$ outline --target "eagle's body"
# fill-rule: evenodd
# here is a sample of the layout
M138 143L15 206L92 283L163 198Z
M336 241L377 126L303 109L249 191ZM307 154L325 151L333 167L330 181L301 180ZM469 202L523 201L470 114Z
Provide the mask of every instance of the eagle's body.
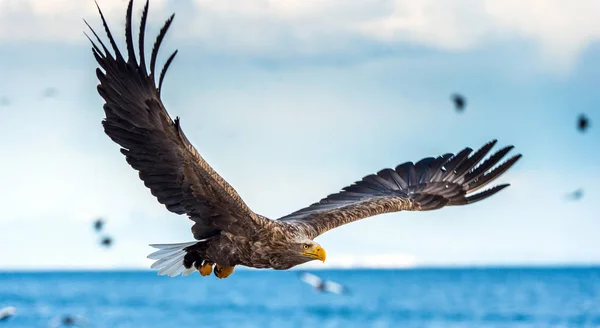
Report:
M160 93L164 76L176 53L170 56L160 74L154 69L160 44L172 22L173 16L168 19L156 40L150 58L150 67L146 67L144 47L145 27L148 10L148 1L142 15L138 46L139 62L136 57L132 29L132 0L127 10L125 31L127 59L121 54L101 12L101 17L114 54L105 45L91 27L98 44L92 42L94 55L100 67L95 71L99 80L98 91L105 101L104 109L106 117L102 123L106 134L121 147L121 152L160 203L173 213L187 215L194 223L191 230L196 241L178 244L151 245L159 249L148 257L157 260L151 267L160 269L159 274L172 276L189 274L197 269L204 276L214 271L219 278L227 277L236 265L260 268L287 269L312 260L326 260L326 251L313 239L327 231L348 223L380 214L401 211L423 211L439 209L445 206L470 204L489 197L509 185L500 185L478 193L473 193L500 176L519 159L517 155L496 166L513 147L505 147L481 162L495 144L495 139L475 152L468 147L458 153L425 158L416 163L409 162L372 174L313 204L276 220L271 220L252 211L237 193L201 156L182 131L179 119L172 120L161 100Z
M311 259L304 256L295 257L288 253L289 244L294 242L298 235L297 233L291 234L288 226L275 221L266 229L258 230L254 236L240 236L224 232L203 242L197 243L190 247L190 250L194 250L198 255L198 259L203 259L212 263L218 263L225 266L232 266L241 265L258 268L270 268L284 270L309 261ZM194 256L190 254L190 259Z

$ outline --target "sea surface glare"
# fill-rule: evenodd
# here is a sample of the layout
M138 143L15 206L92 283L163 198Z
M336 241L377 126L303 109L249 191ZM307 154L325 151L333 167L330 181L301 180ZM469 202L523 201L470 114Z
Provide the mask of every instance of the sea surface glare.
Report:
M349 296L319 293L310 286L299 280L299 271L237 270L229 278L220 280L213 276L201 277L197 272L187 277L168 278L149 271L107 272L6 272L0 273L0 307L14 306L18 309L15 316L0 323L0 327L48 327L52 320L65 314L85 316L94 327L290 327L556 327L600 327L600 268L515 269L426 269L404 270L337 270L309 271L320 276L346 285L353 292Z

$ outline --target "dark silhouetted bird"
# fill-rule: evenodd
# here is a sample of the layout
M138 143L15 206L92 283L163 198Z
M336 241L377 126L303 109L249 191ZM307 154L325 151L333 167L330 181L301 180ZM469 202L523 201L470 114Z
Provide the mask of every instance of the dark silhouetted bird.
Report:
M589 119L587 118L585 114L581 114L578 119L578 129L582 132L584 132L588 129L589 125Z
M73 317L69 316L64 316L66 317L63 317L62 321L63 325L73 325L75 323L75 319Z
M101 245L108 248L109 247L112 245L112 241L113 242L111 237L106 236L104 237L103 237L101 241Z
M454 102L455 108L458 112L462 112L463 111L465 106L466 106L466 101L464 97L462 95L458 94L453 94L451 98L452 98L453 102Z
M315 275L310 273L302 272L300 275L300 279L306 283L310 285L320 292L325 292L337 294L349 294L349 289L340 284L332 281L324 280L319 277Z
M104 220L102 218L98 218L94 223L94 229L99 232L100 231L101 231L104 225Z

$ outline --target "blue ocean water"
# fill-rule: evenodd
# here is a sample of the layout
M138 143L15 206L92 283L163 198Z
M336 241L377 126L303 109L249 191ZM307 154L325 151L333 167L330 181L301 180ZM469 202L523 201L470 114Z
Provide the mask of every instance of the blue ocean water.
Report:
M220 280L213 276L205 277L195 274L186 277L168 278L149 271L117 272L94 272L0 273L0 307L16 306L17 315L0 323L0 327L48 327L54 318L65 314L86 316L92 327L365 327L600 327L600 268L546 269L514 269L425 269L403 270L325 270L312 272L324 278L334 280L347 286L351 291L351 295L322 294L298 279L299 271L238 270L229 278Z

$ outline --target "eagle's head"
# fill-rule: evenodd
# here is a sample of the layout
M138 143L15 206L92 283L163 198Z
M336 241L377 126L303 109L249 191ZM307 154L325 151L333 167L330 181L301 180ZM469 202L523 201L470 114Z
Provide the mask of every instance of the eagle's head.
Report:
M323 262L326 260L326 251L319 244L312 240L308 239L301 239L294 242L290 245L289 253L299 262L303 263L314 260L319 260Z

